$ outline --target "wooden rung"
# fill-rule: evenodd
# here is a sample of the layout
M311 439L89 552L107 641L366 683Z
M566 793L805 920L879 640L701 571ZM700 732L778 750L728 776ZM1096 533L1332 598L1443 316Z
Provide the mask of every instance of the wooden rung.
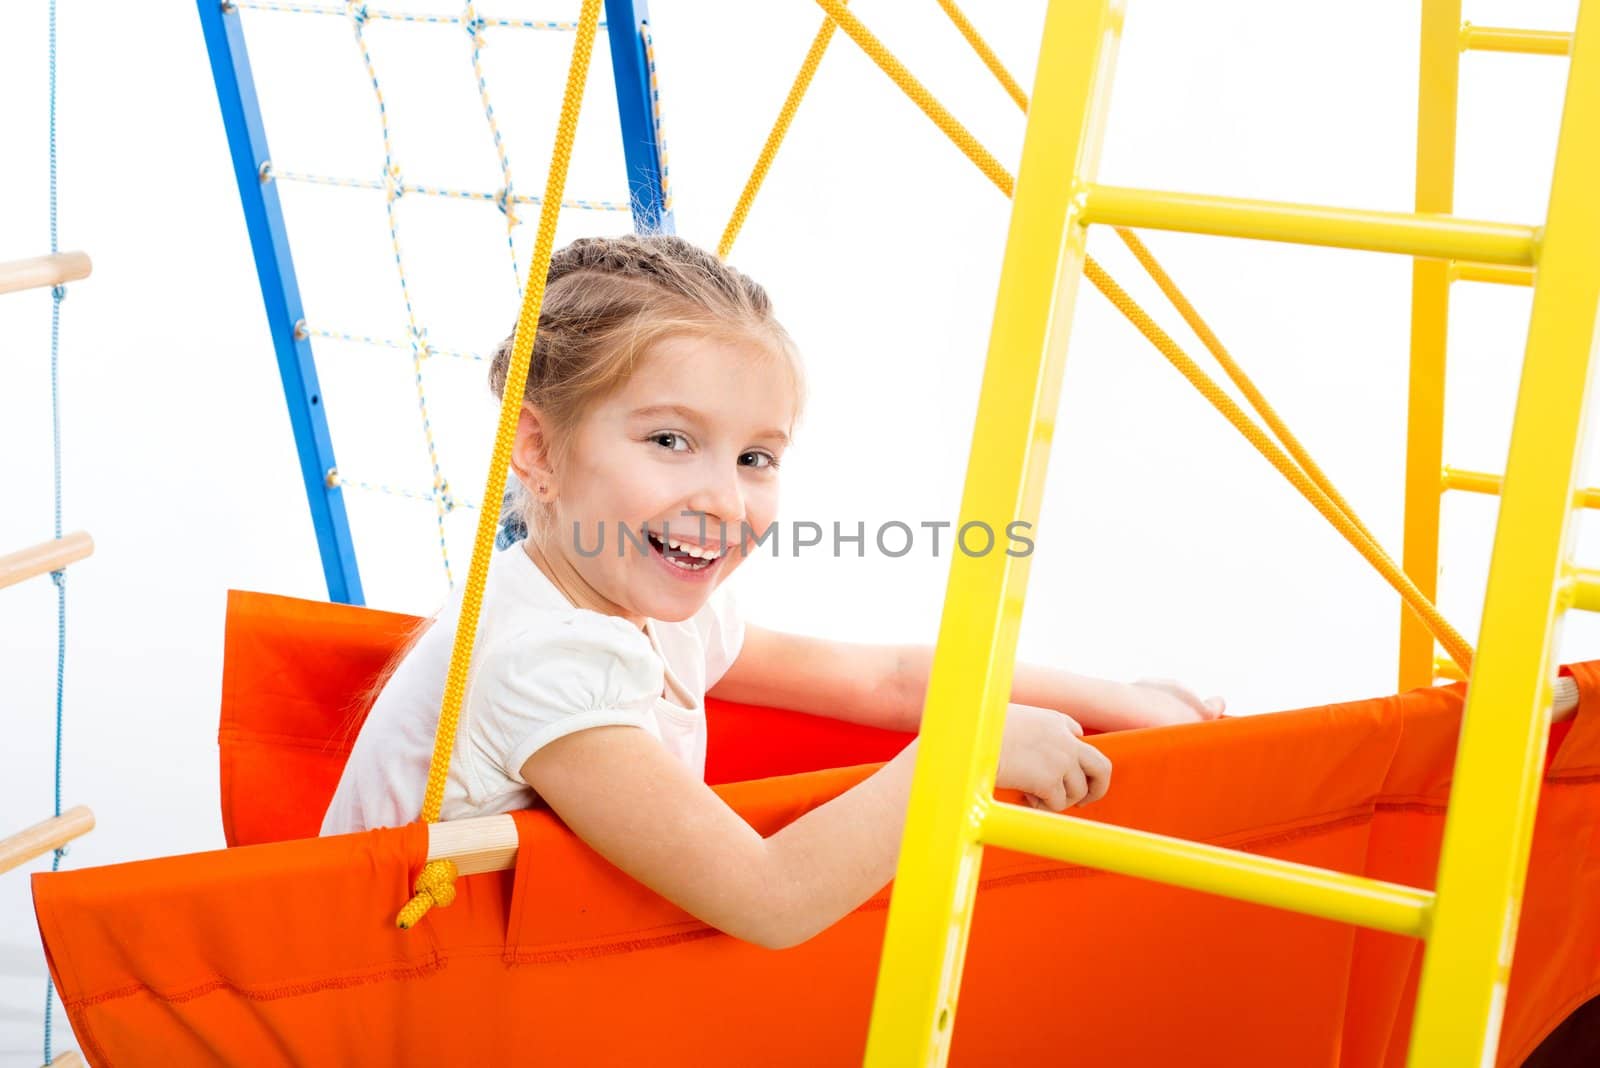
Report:
M0 589L35 576L52 572L89 557L93 551L93 540L87 532L77 531L55 539L0 557Z
M429 824L428 861L449 859L456 863L459 876L511 869L515 864L518 847L518 839L514 821L509 814L496 815Z
M15 292L36 288L47 288L90 277L92 266L89 256L80 250L24 259L0 262L0 294Z
M1553 706L1553 721L1559 722L1565 719L1578 708L1579 700L1579 693L1576 681L1571 676L1560 676L1555 680Z
M0 841L0 872L4 872L61 847L91 830L95 824L94 816L87 806L76 806L59 816L48 819Z
M56 1054L45 1068L87 1068L86 1063L76 1051L69 1051Z

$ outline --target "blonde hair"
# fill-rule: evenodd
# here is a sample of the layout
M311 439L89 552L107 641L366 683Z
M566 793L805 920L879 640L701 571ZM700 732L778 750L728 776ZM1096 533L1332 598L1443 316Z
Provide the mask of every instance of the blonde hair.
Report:
M564 464L573 435L587 409L623 384L651 344L668 337L685 335L753 342L788 374L794 390L796 420L805 402L805 383L798 348L774 316L770 299L762 286L708 252L673 234L631 235L578 239L552 256L523 401L539 409L548 435L551 465L559 470ZM519 520L526 531L548 534L552 508L516 484L507 495L501 521ZM503 398L515 332L498 347L490 363L489 384L496 398Z

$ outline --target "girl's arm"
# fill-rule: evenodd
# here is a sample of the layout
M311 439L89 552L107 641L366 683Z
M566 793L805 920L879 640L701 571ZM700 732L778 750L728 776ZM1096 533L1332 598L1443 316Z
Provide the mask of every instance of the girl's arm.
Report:
M584 729L546 744L525 761L520 773L571 830L613 865L702 921L743 940L776 950L804 942L859 906L893 879L917 753L915 740L873 775L764 838L646 730L627 725ZM997 786L1024 791L1032 805L1057 811L1104 796L1112 769L1105 757L1075 734L1066 716L1022 707L1007 717L996 780Z
M932 646L859 644L783 633L747 624L742 650L735 662L709 693L721 699L793 710L912 733L919 728L933 654ZM1065 712L1090 729L1104 731L1213 719L1222 709L1220 698L1205 704L1177 684L1164 681L1129 684L1083 676L1057 668L1018 662L1013 672L1011 702Z

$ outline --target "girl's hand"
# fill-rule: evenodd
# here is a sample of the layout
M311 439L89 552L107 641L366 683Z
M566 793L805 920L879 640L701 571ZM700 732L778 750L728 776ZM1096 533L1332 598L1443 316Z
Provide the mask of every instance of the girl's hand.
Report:
M1226 708L1222 697L1211 697L1203 700L1175 680L1169 679L1143 679L1130 684L1130 699L1141 726L1160 726L1207 721L1220 717Z
M999 787L1022 790L1030 807L1059 812L1076 805L1090 803L1104 796L1110 784L1111 762L1099 751L1082 739L1083 728L1070 716L1048 709L1012 703L1008 705L996 782Z

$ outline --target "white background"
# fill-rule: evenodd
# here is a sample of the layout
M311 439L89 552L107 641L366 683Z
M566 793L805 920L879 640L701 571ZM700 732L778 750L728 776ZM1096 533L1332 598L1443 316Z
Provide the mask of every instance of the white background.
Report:
M70 572L64 800L93 806L99 825L65 861L77 867L221 846L215 739L226 589L327 596L198 22L191 4L75 4L60 12L60 243L93 255L94 277L72 286L62 312L65 526L92 532L97 554ZM1021 641L1021 658L1114 678L1171 674L1249 714L1393 692L1399 597L1088 285L1082 286ZM1007 201L840 34L732 258L767 287L808 360L814 401L785 470L784 519L846 524L955 518L1007 222ZM1412 206L1418 4L1132 0L1101 175L1112 183L1401 210ZM1410 268L1404 258L1155 234L1148 241L1375 532L1400 556ZM657 0L653 16L679 233L712 247L820 18L812 5ZM280 168L376 179L383 163L374 98L346 19L244 13L274 160ZM875 642L932 642L950 558L922 543L907 557L761 559L735 577L750 617L767 626ZM1457 213L1527 223L1542 221L1566 65L1561 59L1475 54L1463 58ZM501 181L460 27L371 22L367 30L391 117L394 152L409 182L492 191ZM490 205L408 196L398 206L413 299L435 345L483 352L510 330L517 300L501 215ZM401 338L405 323L379 192L280 185L309 320L335 329ZM32 544L51 535L48 297L42 290L0 302L0 549ZM17 828L50 811L56 592L39 578L0 598L0 808ZM1454 291L1445 462L1467 469L1502 470L1530 291L1471 284ZM316 352L337 455L350 476L424 490L430 472L407 353L322 342ZM0 11L0 260L47 250L46 5L10 0ZM1010 168L1020 153L1022 117L934 5L859 0L857 11ZM484 68L520 192L539 193L572 35L489 29ZM369 604L427 613L446 592L436 526L426 503L347 493ZM0 1060L37 1064L44 972L23 871L0 877ZM458 495L481 499L493 414L481 363L436 359L424 371L440 460ZM1477 633L1496 499L1456 494L1445 499L1441 609L1472 640ZM607 46L601 36L569 190L577 196L620 200L624 191ZM1024 85L1031 85L1043 4L1034 0L968 11ZM1575 3L1471 2L1466 15L1481 24L1570 29ZM1168 324L1175 322L1110 233L1096 231L1090 249ZM1562 659L1600 655L1600 631L1576 616L1563 630ZM559 240L627 228L623 216L565 212ZM463 575L475 513L455 513L447 525L452 562ZM481 14L571 17L573 8L484 2ZM534 227L516 237L524 270Z

